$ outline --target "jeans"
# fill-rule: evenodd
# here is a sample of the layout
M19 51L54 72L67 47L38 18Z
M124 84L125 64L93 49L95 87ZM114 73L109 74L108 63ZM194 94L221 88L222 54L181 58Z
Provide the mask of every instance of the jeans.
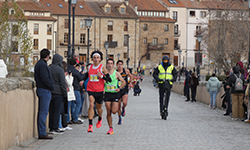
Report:
M216 100L216 96L218 92L216 91L211 91L209 92L210 96L210 106L213 107L211 106L215 107Z
M80 91L76 91L76 89L74 92L76 100L75 101L75 111L73 115L73 122L74 122L78 121L79 111L80 113L81 102L81 98Z
M49 126L50 130L54 130L58 129L58 125L60 117L62 104L63 104L63 95L53 94L52 93L52 98L50 103L49 114Z
M49 90L41 88L37 88L36 93L37 95L39 100L38 107L37 121L38 135L39 137L47 135L46 132L46 126L45 124L49 109L49 107L51 99L51 92Z
M79 106L81 106L79 111L79 115L81 115L84 102L84 98L85 100L84 95L85 97L83 90L81 93L80 91L81 99L81 105Z
M70 118L69 114L71 114L72 120L75 120L79 118L74 118L74 115L73 115L75 112L75 101L68 101L68 110L68 114L66 114L66 120L68 124L70 122ZM71 111L71 113L69 113L70 109Z

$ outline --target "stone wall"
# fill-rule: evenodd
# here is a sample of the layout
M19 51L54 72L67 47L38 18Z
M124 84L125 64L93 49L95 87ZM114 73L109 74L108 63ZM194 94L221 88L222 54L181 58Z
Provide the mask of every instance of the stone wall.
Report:
M199 86L197 88L197 93L196 100L200 102L204 103L208 105L210 104L210 97L206 87L207 82L200 82ZM183 87L184 89L184 83L182 82L175 82L173 86L172 91L176 92L180 94L184 94ZM223 87L221 87L221 89L219 93L217 94L216 101L216 106L217 108L221 108L223 99L221 99L221 96L225 93ZM191 88L190 90L190 100L191 98Z
M1 79L0 77L0 112L1 116L0 125L0 150L6 150L11 147L17 145L22 142L37 136L36 117L37 112L38 100L35 93L34 82L32 78L11 78Z

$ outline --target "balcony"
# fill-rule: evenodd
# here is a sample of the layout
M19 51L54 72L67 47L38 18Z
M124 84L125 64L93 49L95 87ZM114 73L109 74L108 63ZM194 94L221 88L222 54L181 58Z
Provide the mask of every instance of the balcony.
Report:
M164 44L158 44L148 43L148 50L163 50L164 48Z
M116 48L117 46L117 41L105 41L109 43L109 47L107 48ZM104 41L104 43L105 43L105 42Z
M181 30L176 31L178 32L174 31L174 37L179 37L181 34Z

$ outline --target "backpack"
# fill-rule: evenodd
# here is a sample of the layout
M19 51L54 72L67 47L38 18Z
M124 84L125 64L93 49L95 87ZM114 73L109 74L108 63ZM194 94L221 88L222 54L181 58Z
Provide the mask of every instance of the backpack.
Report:
M240 79L241 74L240 73L238 78L237 75L234 74L236 78L235 85L234 83L235 89L235 91L243 91L243 82L241 78Z

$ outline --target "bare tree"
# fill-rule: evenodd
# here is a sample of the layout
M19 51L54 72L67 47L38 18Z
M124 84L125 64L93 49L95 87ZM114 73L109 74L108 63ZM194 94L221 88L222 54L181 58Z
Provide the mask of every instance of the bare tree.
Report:
M23 12L16 2L12 1L13 2L8 2L4 1L0 9L1 14L0 17L0 59L3 59L6 64L8 67L9 76L15 76L19 75L26 76L29 74L29 69L31 64L30 61L31 58L29 58L32 51L32 42L31 37L27 28L27 20L26 20Z

